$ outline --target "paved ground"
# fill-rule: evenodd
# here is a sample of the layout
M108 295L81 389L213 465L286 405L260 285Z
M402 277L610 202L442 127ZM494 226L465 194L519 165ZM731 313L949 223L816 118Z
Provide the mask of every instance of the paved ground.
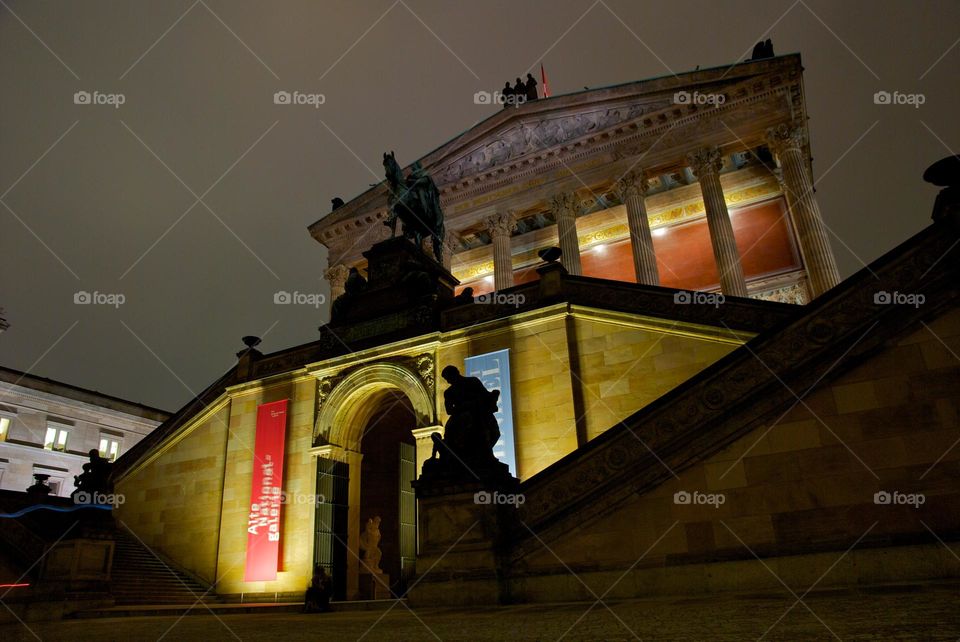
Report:
M535 605L464 610L418 608L414 615L400 603L390 611L333 613L316 615L280 614L168 617L141 617L67 621L55 623L30 623L31 632L21 625L0 626L0 640L60 640L105 642L109 640L357 640L400 642L410 640L598 640L756 640L762 637L771 640L960 640L960 586L904 587L856 593L821 593L804 598L810 610L799 604L777 622L795 600L790 596L743 596L714 599L654 599L611 603L609 610L600 604L584 615L589 604Z

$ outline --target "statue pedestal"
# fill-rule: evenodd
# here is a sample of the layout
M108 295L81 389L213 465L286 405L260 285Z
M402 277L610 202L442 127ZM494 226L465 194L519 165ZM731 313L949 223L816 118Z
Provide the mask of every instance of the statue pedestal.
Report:
M416 566L421 572L407 596L411 605L440 605L463 606L504 603L505 598L501 579L503 575L501 556L504 542L516 522L516 501L519 482L508 474L497 479L478 480L462 477L458 480L425 476L414 482L418 503L418 520L420 547Z
M455 288L460 283L451 273L411 242L402 237L395 237L375 244L363 254L367 261L367 284L363 290L355 294L344 294L335 301L331 313L331 327L368 322L374 319L388 319L384 323L397 323L396 319L390 320L390 314L394 317L418 307L429 309L431 318L441 309L450 305L454 298Z
M372 573L362 568L359 578L359 590L362 599L389 599L393 597L389 588L390 582L390 576L384 573Z

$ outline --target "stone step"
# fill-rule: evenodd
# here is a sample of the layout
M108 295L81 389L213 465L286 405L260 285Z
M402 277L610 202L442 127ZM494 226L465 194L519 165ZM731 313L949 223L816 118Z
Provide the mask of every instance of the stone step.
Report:
M216 615L264 613L300 613L303 608L303 602L283 603L242 603L220 604L198 604L194 606L191 602L184 604L166 604L119 605L114 607L77 612L70 617L80 619L97 618L199 615L210 615L211 611ZM367 600L344 602L331 602L330 609L335 612L346 611L374 611L390 609L398 601L391 599L389 600Z
M199 599L204 603L219 603L219 597L196 581L168 565L128 533L121 531L116 534L116 546L112 572L111 591L118 605L134 608L140 605L180 605L187 608Z

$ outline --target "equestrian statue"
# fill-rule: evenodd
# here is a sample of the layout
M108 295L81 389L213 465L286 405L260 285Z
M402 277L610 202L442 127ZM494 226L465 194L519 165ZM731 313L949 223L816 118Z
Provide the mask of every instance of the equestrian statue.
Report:
M397 233L397 221L402 222L402 236L411 240L420 248L424 239L428 237L432 239L433 252L437 262L442 264L444 233L444 218L440 203L440 195L436 184L418 160L412 166L409 176L405 177L392 152L383 154L383 160L389 192L388 201L389 215L384 222L391 230L393 238Z

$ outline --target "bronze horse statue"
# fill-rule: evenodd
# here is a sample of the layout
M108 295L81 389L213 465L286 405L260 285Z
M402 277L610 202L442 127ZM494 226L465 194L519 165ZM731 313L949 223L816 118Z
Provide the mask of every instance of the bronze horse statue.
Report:
M435 183L418 161L413 164L410 175L405 179L393 151L383 154L383 160L389 192L388 201L389 215L384 222L391 230L393 238L397 235L396 225L398 219L402 224L402 235L411 240L421 249L424 238L431 237L435 257L438 263L442 263L444 234L444 218L440 203L440 195Z

